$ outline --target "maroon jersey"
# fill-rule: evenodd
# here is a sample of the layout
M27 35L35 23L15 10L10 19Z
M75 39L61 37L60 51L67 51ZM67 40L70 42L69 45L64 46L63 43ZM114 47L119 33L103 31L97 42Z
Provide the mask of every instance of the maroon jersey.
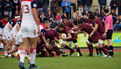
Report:
M87 32L88 34L92 34L90 33L94 30L93 29L90 23L86 23L80 26L80 30L83 31ZM95 43L97 43L100 37L99 33L96 31L92 36L90 39L93 39L91 40Z
M55 38L57 34L54 30L50 29L51 30L45 30L45 35L46 39L54 40L54 38Z
M63 31L59 31L61 30L57 29L58 34L59 33L65 33L66 35L70 33L70 29L72 28L66 26Z
M102 24L102 22L99 17L97 20L96 18L93 22L93 25L98 24L98 29L97 30L100 34L104 34L105 30Z
M70 21L64 24L69 27L71 28L69 29L73 28L74 24L74 23ZM77 34L71 33L72 37L73 40L77 40L78 37Z
M69 28L73 28L74 24L73 22L69 21L68 22L63 24L65 24L65 26L71 27Z

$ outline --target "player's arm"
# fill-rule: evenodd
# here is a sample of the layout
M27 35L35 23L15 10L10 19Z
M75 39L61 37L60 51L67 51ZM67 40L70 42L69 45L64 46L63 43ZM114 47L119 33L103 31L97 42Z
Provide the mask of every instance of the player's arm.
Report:
M54 38L57 43L59 43L59 41L56 37Z
M13 28L11 23L10 25L9 23L9 28L12 29Z
M61 39L68 40L66 39L71 39L72 37L71 33L69 33L68 32L67 37L61 37Z
M37 4L33 3L32 4L32 14L36 23L36 24L38 28L38 33L40 33L39 22L38 21L37 10L36 11Z
M16 26L17 31L19 31L20 26L19 25L18 23Z
M93 31L91 32L90 37L96 32L98 28L98 24L95 24Z

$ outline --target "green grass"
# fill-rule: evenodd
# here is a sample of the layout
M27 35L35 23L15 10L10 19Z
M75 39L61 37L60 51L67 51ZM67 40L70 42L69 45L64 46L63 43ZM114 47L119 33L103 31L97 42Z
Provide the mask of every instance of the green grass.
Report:
M36 60L37 64L35 65L37 65L41 68L39 69L121 69L121 52L116 52L115 57L113 58L105 58L101 56L97 57L87 57L87 54L89 53L83 53L84 56L82 57L72 56L74 57L57 57L59 58L51 57L45 57L37 58ZM4 59L0 58L0 69L19 69L18 66L18 62L16 58L10 58ZM29 65L28 63L27 65L27 63L27 59L25 64L27 68Z

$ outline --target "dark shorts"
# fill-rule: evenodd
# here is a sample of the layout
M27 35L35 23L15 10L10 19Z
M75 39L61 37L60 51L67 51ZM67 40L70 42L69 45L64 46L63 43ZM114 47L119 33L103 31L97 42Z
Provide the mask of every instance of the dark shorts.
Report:
M114 30L108 30L106 34L106 39L112 39L113 31Z
M73 41L73 43L77 43L77 40L70 39L65 41Z

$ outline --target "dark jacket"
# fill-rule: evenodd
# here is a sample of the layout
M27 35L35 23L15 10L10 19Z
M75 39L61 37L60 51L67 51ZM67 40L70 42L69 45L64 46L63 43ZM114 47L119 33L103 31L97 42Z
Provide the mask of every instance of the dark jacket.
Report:
M91 6L92 4L92 0L84 0L84 4L88 6Z
M114 0L116 1L112 0L110 3L111 9L116 9L116 8L118 5L118 0ZM116 6L112 6L115 4L116 4Z
M12 11L13 6L11 2L4 2L3 7L4 7L4 11Z
M52 13L57 13L59 9L58 8L58 2L56 0L52 0L54 1L51 1L51 9Z
M99 5L106 5L107 4L107 0L98 0Z

